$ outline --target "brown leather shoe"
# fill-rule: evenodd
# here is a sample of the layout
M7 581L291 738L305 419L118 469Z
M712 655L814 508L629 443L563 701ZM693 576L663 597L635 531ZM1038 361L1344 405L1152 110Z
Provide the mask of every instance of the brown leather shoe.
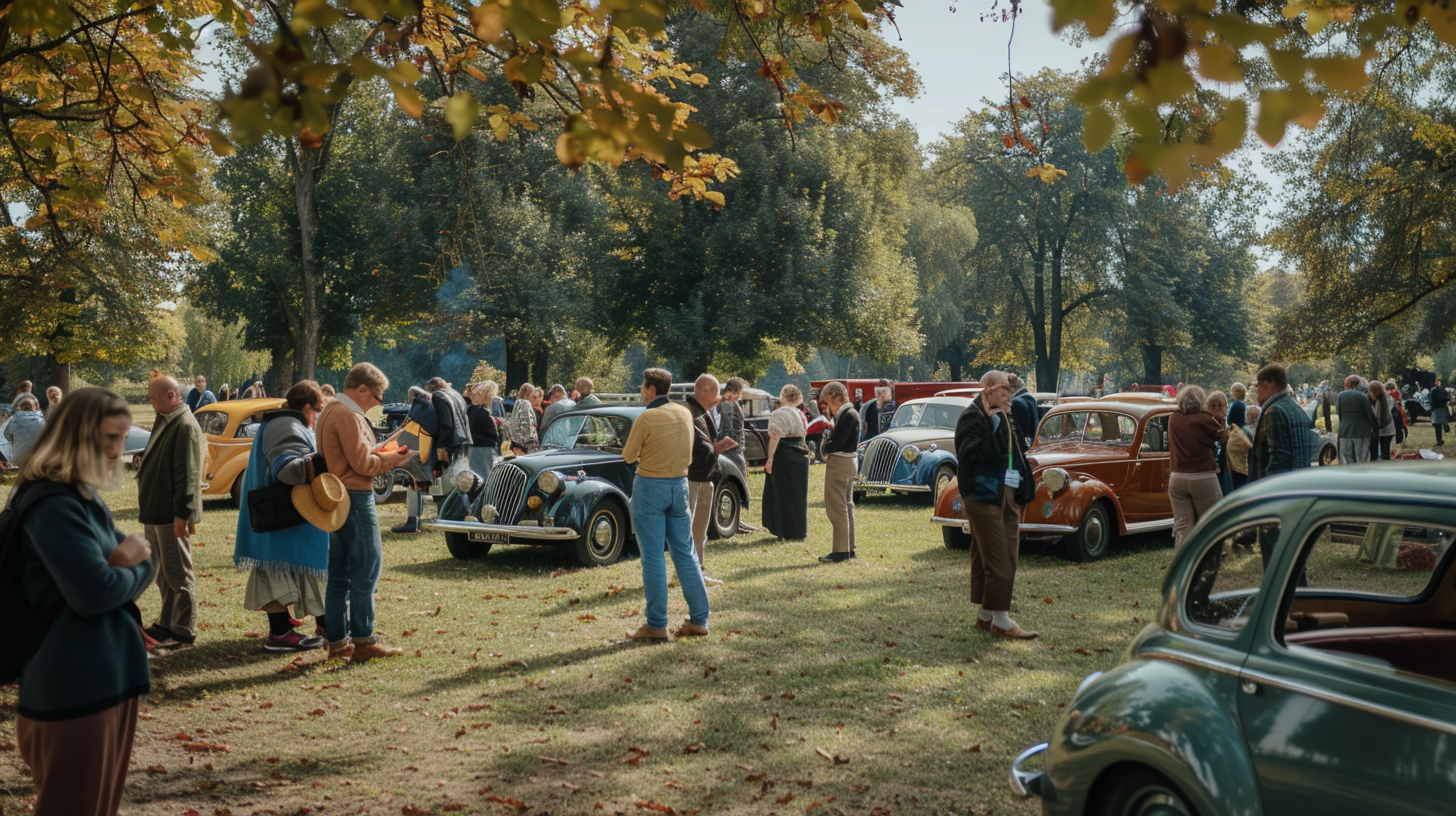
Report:
M1011 629L1001 629L993 624L990 629L993 636L1002 638L1026 640L1033 639L1039 636L1037 632L1024 630L1019 624L1014 624Z
M987 619L980 619L978 616L975 620L975 628L984 631L989 631L992 627L992 621Z
M707 636L709 632L708 628L703 626L698 625L689 620L684 620L680 627L673 632L673 635L680 638L685 637L696 637Z
M349 660L352 656L355 650L354 644L346 639L338 642L328 644L328 660L338 659Z
M629 640L651 642L667 642L669 638L667 629L662 627L655 627L645 624L636 630L625 634Z
M364 663L371 659L397 656L403 654L403 648L389 646L381 641L376 641L368 644L354 644L354 651L350 659L352 663Z

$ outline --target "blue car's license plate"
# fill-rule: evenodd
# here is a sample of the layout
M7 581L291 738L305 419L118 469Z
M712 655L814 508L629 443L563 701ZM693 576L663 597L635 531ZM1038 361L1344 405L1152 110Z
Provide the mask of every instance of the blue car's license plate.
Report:
M503 532L475 531L468 533L468 541L475 543L502 544L509 544L509 534Z

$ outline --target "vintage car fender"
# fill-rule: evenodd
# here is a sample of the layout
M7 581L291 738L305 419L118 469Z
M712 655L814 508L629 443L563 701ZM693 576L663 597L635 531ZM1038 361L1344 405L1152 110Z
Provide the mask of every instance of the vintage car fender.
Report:
M208 486L203 492L207 495L214 496L225 496L230 494L236 481L246 468L249 456L242 454L235 454L222 465L220 469L212 474L212 478L207 480Z
M604 479L589 477L563 477L562 495L550 506L548 514L553 517L558 528L564 527L580 532L584 531L591 514L604 498L614 497L628 513L628 534L630 539L632 528L630 524L631 506L629 497L619 487Z
M1046 754L1046 772L1038 788L1046 814L1084 814L1111 775L1142 766L1155 770L1174 784L1198 813L1231 816L1258 816L1262 813L1256 774L1237 719L1236 681L1229 677L1228 695L1218 695L1196 671L1170 661L1147 657L1126 662L1087 684L1058 724ZM1149 722L1178 723L1177 729L1146 731Z
M954 469L956 465L956 458L953 452L944 449L924 450L914 464L910 481L916 484L922 484L934 490L936 473L942 465L947 463Z
M1104 499L1110 503L1119 532L1125 534L1126 528L1121 504L1114 490L1102 481L1090 477L1085 474L1070 471L1067 487L1053 497L1041 478L1040 471L1036 475L1037 487L1035 498L1023 509L1022 524L1042 524L1076 528L1080 526L1087 510L1094 500Z
M727 472L717 481L717 486L721 486L725 482L733 484L737 489L742 503L741 508L745 509L750 506L751 496L745 481L737 472Z

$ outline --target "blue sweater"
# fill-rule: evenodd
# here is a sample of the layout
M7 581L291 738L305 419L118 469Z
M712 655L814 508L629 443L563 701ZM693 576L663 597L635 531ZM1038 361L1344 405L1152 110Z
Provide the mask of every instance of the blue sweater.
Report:
M33 720L50 721L72 719L92 714L150 692L150 669L138 623L124 607L142 592L152 580L154 567L152 560L131 568L112 567L105 561L122 539L108 508L99 497L87 500L73 493L43 497L28 511L22 523L24 546L22 557L26 600L39 610L56 609L51 628L38 653L26 663L20 674L19 714Z

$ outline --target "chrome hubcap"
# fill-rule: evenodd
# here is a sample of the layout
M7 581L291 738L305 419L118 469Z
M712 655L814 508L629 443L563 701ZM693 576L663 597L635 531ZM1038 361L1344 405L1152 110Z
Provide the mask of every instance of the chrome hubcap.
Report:
M719 518L721 523L726 524L732 521L735 505L735 501L732 495L725 491L719 498Z
M1094 516L1088 519L1086 538L1089 549L1095 552L1101 549L1104 542L1105 530L1100 516Z
M597 519L592 530L592 539L597 548L604 551L611 547L615 538L614 527L610 518L603 516Z

